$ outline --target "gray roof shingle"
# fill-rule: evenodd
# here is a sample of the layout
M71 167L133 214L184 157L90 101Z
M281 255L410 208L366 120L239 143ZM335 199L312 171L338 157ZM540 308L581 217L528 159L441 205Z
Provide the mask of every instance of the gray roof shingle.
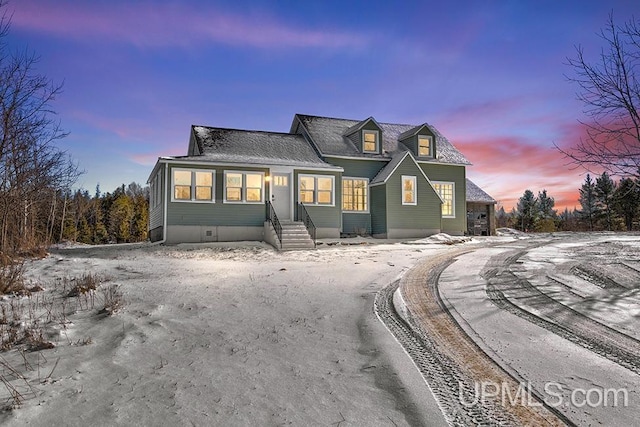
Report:
M384 123L377 122L382 130L382 154L368 154L360 152L355 145L344 136L347 129L355 129L364 122L362 121L297 114L296 116L305 128L323 156L339 156L369 158L383 158L388 159L392 157L394 153L408 150L405 146L398 141L399 136L410 132L421 126L400 124ZM463 165L472 164L434 127L426 123L425 124L435 135L436 153L436 159L430 160L439 163Z
M488 194L474 183L470 179L466 178L466 202L472 202L494 204L498 202Z
M329 164L319 158L315 151L301 135L285 133L217 128L202 126L192 126L193 136L201 154L197 156L182 156L173 158L184 160L193 160L230 163L237 163L263 165L280 165L340 170L343 169Z

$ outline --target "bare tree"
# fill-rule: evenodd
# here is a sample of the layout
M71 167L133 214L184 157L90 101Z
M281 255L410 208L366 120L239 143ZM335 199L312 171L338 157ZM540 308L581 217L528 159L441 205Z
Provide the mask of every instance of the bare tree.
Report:
M574 73L566 77L578 86L577 98L584 103L584 112L589 119L581 122L585 125L587 136L571 149L558 148L573 162L590 170L592 166L600 166L613 175L628 176L638 176L640 164L640 75L640 23L633 18L621 26L614 24L613 14L610 14L606 27L599 34L606 44L602 49L597 60L593 61L588 60L582 47L577 45L577 57L568 59L568 65L572 67Z
M0 1L0 8L3 12L0 17L0 252L13 253L45 243L48 236L48 228L53 211L51 205L57 191L70 188L79 175L77 167L54 143L67 135L60 127L51 105L63 88L34 70L38 58L30 52L9 52L4 41L9 29L10 19L6 11L4 2Z

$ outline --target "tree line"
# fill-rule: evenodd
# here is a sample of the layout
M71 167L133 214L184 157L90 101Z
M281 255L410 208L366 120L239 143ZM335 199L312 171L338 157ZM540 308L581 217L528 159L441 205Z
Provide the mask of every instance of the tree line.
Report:
M127 186L123 185L111 193L102 193L97 185L95 193L92 197L87 190L60 192L51 205L51 223L47 241L53 243L68 241L92 244L139 242L147 239L149 187L143 187L136 183L132 183Z
M615 182L606 171L594 179L588 173L579 191L579 200L580 208L567 209L559 213L554 209L555 199L547 194L546 189L536 195L528 188L519 199L517 205L508 213L501 206L496 213L496 227L509 227L530 232L577 231L630 231L640 229L640 179L628 177L622 178Z

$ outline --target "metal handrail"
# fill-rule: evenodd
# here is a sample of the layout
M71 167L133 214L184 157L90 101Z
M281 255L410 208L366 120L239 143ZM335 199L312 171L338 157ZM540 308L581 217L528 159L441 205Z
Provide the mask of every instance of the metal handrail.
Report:
M306 208L302 203L298 203L297 216L298 221L303 222L308 232L309 233L314 244L314 248L317 246L316 241L316 227L311 218Z
M270 201L266 201L266 218L272 225L275 231L281 246L282 244L282 227L274 208Z

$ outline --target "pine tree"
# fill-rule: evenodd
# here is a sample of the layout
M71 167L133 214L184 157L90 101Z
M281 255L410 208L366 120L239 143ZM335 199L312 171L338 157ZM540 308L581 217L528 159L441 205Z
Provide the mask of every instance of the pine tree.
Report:
M109 211L109 236L118 243L125 242L129 242L131 237L131 225L134 211L133 204L130 198L128 198L123 190L113 202Z
M630 178L624 178L620 180L614 194L614 208L623 218L627 230L630 231L633 229L633 223L638 217L640 205L640 188L637 181Z
M580 195L579 200L582 208L579 212L580 218L587 224L589 231L593 231L595 218L597 213L597 209L595 193L595 185L589 174L587 174L585 181L579 191Z
M518 224L522 231L529 231L533 229L538 215L538 201L532 191L527 189L519 200L517 206L517 214Z
M596 178L595 189L595 198L598 216L601 217L604 221L606 229L610 231L612 228L612 209L614 201L614 195L616 186L614 182L605 171L600 177Z
M557 217L557 212L552 208L555 206L555 202L554 198L547 195L546 188L543 191L538 193L538 210L539 212L538 219L535 225L537 231L548 232L552 232L556 230L555 221Z

